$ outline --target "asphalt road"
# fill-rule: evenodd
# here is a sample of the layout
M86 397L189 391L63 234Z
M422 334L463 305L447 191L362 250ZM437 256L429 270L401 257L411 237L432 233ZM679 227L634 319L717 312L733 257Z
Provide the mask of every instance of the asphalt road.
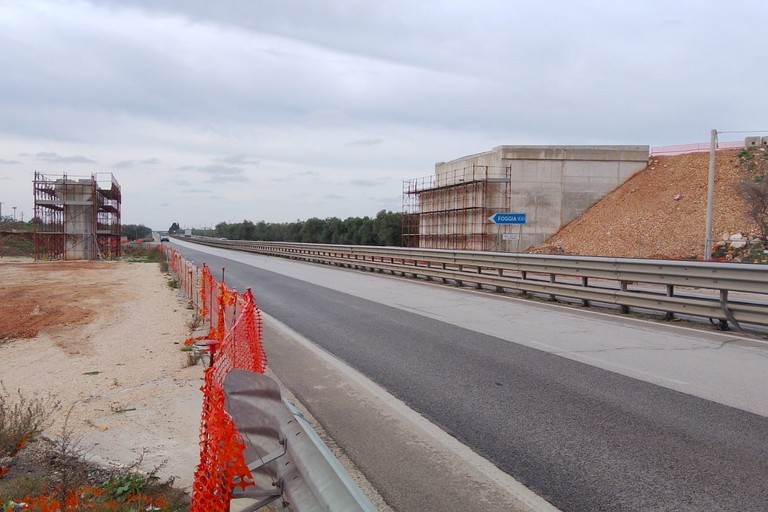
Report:
M768 418L617 373L395 307L183 247L179 251L199 263L206 261L214 268L226 266L227 283L241 290L251 287L262 310L350 365L557 507L566 511L597 511L664 510L687 511L768 511ZM540 325L544 337L550 326ZM597 336L611 336L611 332L599 332Z

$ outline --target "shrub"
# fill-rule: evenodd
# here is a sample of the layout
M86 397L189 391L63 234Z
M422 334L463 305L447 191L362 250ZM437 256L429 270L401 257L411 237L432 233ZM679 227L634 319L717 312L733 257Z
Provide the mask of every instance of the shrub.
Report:
M14 455L30 440L42 431L55 411L60 407L60 403L51 396L27 398L19 390L14 394L8 392L4 385L0 381L0 457Z
M160 262L165 261L166 257L161 246L154 244L128 244L123 247L123 259L132 262Z

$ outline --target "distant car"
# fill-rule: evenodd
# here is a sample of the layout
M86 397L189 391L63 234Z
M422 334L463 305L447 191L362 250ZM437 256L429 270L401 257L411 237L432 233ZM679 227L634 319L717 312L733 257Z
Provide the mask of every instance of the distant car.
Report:
M167 235L161 235L160 238L160 242L169 242L169 236Z
M226 237L221 237L218 239L223 241L228 240Z

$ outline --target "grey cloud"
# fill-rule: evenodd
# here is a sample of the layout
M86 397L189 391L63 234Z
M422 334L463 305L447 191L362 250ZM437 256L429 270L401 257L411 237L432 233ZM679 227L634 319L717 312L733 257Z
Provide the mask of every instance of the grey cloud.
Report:
M336 194L328 194L323 196L323 199L332 200L340 200L347 199L345 198L347 197Z
M298 172L293 172L287 175L276 177L269 178L271 182L292 182L301 181L305 182L309 181L308 178L315 178L321 175L320 173L313 171L302 171ZM311 181L314 183L322 183L322 181L316 179Z
M259 165L260 161L247 158L247 156L242 154L238 154L240 155L235 155L218 158L212 160L215 162L233 165Z
M148 0L135 0L131 3L153 13L180 15L197 22L216 22L241 28L247 31L275 34L285 38L354 55L369 55L389 61L401 62L416 66L451 68L451 60L465 53L463 46L487 35L485 31L473 29L473 24L467 24L466 19L476 19L491 10L490 18L483 26L490 25L499 28L498 33L503 34L503 26L511 21L491 2L489 6L459 3L441 3L440 8L416 9L406 0L379 3L359 2L289 2L282 0L268 0L259 3L259 9L252 9L250 2L226 2L226 9L215 9L205 2L182 0L159 2ZM119 0L94 0L98 3L123 6ZM278 49L269 49L274 54ZM466 64L473 64L468 58Z
M244 175L244 169L240 167L214 164L214 165L203 166L196 169L197 171L211 176L206 181L206 183L218 183L241 182L248 182L251 180Z
M400 208L402 204L402 198L400 197L384 198L380 198L370 197L369 200L375 202L382 204L392 205L393 211Z
M227 126L227 120L251 125L255 120L295 119L333 104L352 124L368 119L442 127L462 126L511 134L510 119L525 129L527 140L605 141L607 130L615 137L637 141L633 133L659 133L658 113L699 105L702 101L678 85L692 81L678 78L693 71L696 78L703 79L699 31L705 33L717 19L711 14L688 15L686 3L661 7L652 20L682 20L680 30L670 34L651 25L640 7L607 7L598 2L587 2L574 9L533 2L505 10L503 2L444 2L437 8L414 9L406 0L370 4L366 2L336 3L266 0L255 9L252 2L226 2L223 9L198 0L152 1L93 0L75 4L91 15L146 19L149 31L160 16L168 36L149 48L140 38L112 38L110 31L85 30L62 23L41 26L36 41L7 52L29 65L36 83L55 84L55 88L32 87L19 78L9 77L7 90L29 96L26 103L44 105L49 113L62 105L131 113L152 118ZM744 24L741 37L723 37L723 52L734 55L758 42L763 13L739 21ZM87 56L60 66L42 64L56 60L36 58L38 54L57 56L50 47L57 43L71 44ZM222 32L235 39L231 46L188 45L191 59L176 59L178 41L193 41L198 35L217 42ZM728 71L710 87L721 98L715 104L728 105L734 93L742 94L741 86L728 83ZM764 83L764 71L758 66L746 67L744 83ZM585 28L577 33L574 26L590 27L591 19L601 19L599 27L617 27L616 31ZM633 119L632 128L615 128L614 116ZM674 45L677 58L658 61L657 56ZM700 126L701 119L679 114L687 126ZM548 30L533 30L535 19L548 19ZM217 71L200 77L192 62ZM454 80L452 75L457 69L478 80ZM47 130L52 123L35 121L29 130ZM298 83L311 76L312 90L303 90ZM60 136L80 128L63 123ZM727 59L728 70L739 69L738 59ZM229 62L258 62L249 70ZM9 120L15 125L23 121L28 109L21 109L25 114ZM276 84L262 76L288 76ZM114 6L91 12L91 4ZM679 139L684 131L664 128ZM642 116L633 113L635 109L651 110ZM163 30L147 36L165 37ZM16 64L8 57L5 68ZM124 84L141 85L123 89ZM153 83L141 86L150 77Z
M379 145L383 143L383 139L377 138L370 138L366 139L362 139L354 141L349 142L345 144L346 147L361 146L370 146Z
M234 176L243 175L244 169L240 167L236 167L224 165L210 165L193 168L201 173L219 176Z
M96 164L97 162L82 155L64 156L54 152L39 152L33 156L37 159L50 163L64 164L65 163L81 163Z
M120 161L112 167L121 168L129 168L133 167L137 165L154 165L160 163L159 159L155 158L148 158L150 159L136 160L128 160Z
M368 180L364 180L360 179L361 180L351 180L350 183L351 185L365 187L375 187L380 186L383 184L380 182Z
M208 193L211 191L208 189L204 189L192 188L188 188L190 189L186 189L182 192L187 193Z
M20 164L21 162L16 160L12 160L0 159L0 164L5 165L11 165Z
M224 175L220 176L212 176L204 182L209 183L218 183L241 182L250 182L250 179L246 177L238 175Z
M178 168L178 170L187 171L195 171L209 176L204 182L214 184L218 183L237 182L248 182L251 180L244 175L245 171L242 167L233 166L221 164L213 164L202 166L191 166L189 165Z

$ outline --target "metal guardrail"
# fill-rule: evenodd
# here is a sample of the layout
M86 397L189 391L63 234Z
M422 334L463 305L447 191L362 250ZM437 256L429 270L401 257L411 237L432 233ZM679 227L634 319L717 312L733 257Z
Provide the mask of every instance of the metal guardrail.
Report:
M250 500L250 504L240 512L253 512L279 499L283 510L306 512L324 511L347 512L373 512L377 510L359 488L297 409L282 398L277 383L268 377L257 373L233 369L224 378L224 390L227 410L245 441L245 460L254 480L253 484L233 491L233 498Z
M714 262L540 255L367 246L332 245L211 239L204 237L192 237L185 240L210 246L371 271L386 272L397 275L420 277L463 285L468 284L501 292L511 291L579 302L585 306L606 305L617 307L624 313L640 310L651 310L663 313L669 318L676 314L707 318L716 321L721 329L727 329L729 323L741 330L741 323L768 326L768 265Z

